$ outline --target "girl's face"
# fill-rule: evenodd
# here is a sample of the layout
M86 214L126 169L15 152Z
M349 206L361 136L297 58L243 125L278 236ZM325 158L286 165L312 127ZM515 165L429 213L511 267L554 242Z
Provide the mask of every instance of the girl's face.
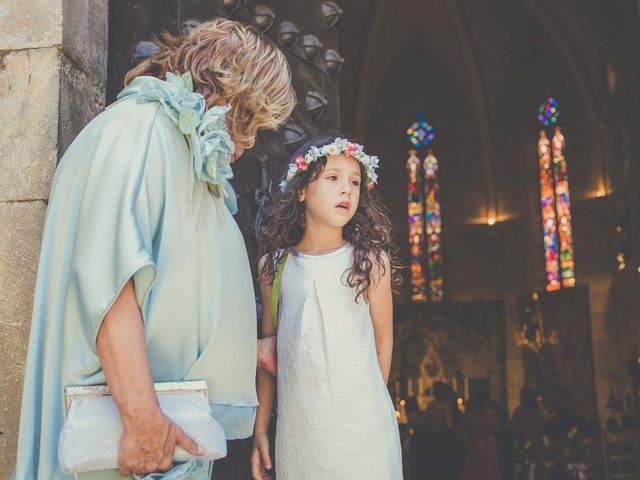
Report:
M314 222L333 227L342 228L353 218L358 207L360 195L360 185L362 181L360 163L355 159L341 155L333 156L329 155L324 169L320 173L317 179L305 187L300 195L305 204L307 224Z

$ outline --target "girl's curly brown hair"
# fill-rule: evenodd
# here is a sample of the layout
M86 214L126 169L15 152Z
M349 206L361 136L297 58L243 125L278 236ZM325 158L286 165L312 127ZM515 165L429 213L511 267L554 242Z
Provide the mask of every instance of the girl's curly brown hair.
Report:
M386 258L391 268L392 285L397 285L400 280L397 264L392 251L391 223L385 210L379 201L376 193L367 189L366 182L362 181L360 187L360 197L358 207L354 216L343 228L343 238L353 246L352 266L348 271L346 282L348 286L356 289L356 301L367 292L374 281L372 270L377 267L383 276L386 272ZM258 236L259 256L264 259L259 275L260 283L271 284L275 274L276 264L301 241L305 226L305 203L299 201L300 194L305 187L317 179L323 170L327 161L326 157L322 157L309 165L306 171L298 173L288 184L284 192L275 202L273 209L265 218ZM311 138L292 155L292 159L305 154L313 146L320 147L330 144L336 139L336 135L323 135ZM361 174L365 179L365 173L361 164Z

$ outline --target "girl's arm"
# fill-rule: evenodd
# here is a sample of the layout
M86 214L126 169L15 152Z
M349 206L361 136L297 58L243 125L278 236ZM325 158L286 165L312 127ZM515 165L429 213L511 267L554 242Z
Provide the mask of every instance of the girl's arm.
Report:
M251 456L252 470L252 479L257 480L262 480L270 478L265 471L272 468L269 451L268 431L275 397L275 378L263 368L257 368L257 392L259 404L254 427L254 443ZM276 331L271 321L271 285L266 285L260 280L262 303L262 337L275 336ZM266 260L264 256L259 263L258 272L262 272L263 265Z
M384 273L372 257L374 266L372 272L373 276L373 280L367 292L368 301L374 330L377 356L384 381L388 382L390 372L393 346L393 307L391 281L391 269L389 257L383 254Z

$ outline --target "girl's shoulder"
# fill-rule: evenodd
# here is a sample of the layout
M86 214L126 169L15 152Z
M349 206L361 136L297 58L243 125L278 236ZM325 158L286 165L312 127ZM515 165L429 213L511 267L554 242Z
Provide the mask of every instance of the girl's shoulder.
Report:
M368 252L368 257L372 264L372 274L377 277L382 276L391 270L391 255L387 251L383 250L378 254L377 254L372 251Z

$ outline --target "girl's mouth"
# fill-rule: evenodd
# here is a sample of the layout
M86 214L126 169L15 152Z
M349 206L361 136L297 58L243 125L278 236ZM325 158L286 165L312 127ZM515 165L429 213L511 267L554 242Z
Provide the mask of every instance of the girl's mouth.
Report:
M334 207L348 210L349 210L350 204L350 202L346 201L344 201L339 203Z

